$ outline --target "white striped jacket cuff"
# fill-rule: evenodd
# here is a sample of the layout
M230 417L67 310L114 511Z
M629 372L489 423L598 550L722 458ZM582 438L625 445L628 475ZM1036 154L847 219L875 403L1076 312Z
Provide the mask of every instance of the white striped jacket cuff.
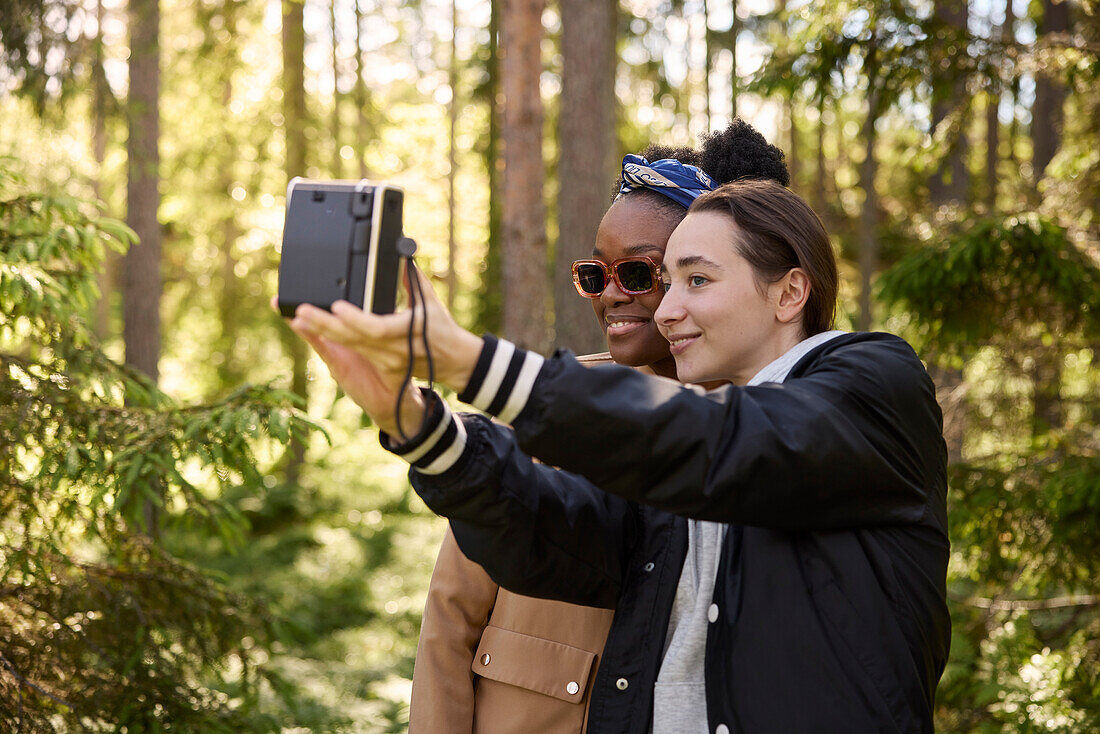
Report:
M506 340L499 340L491 335L485 335L483 348L469 382L458 398L506 423L512 423L526 405L539 372L545 360L541 355L521 349Z
M457 463L466 447L466 431L462 422L454 415L445 401L435 392L420 388L429 406L424 422L417 434L403 444L397 444L392 436L383 432L380 437L383 447L410 463L415 469L426 474L442 474Z

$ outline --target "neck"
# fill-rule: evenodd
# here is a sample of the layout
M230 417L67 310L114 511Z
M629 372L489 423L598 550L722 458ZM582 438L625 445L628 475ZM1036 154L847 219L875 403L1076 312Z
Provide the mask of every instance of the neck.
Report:
M669 355L659 361L654 363L649 366L653 373L659 376L675 379L677 378L675 358Z
M805 339L801 324L789 324L790 328L785 328L776 334L759 353L758 359L743 374L737 375L731 379L734 384L744 386L761 370L769 364L777 359Z

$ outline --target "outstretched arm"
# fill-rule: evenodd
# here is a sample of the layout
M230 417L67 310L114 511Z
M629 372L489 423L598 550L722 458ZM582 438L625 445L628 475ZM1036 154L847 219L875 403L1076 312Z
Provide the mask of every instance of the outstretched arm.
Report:
M429 337L441 381L461 391L460 399L516 425L520 446L533 456L582 475L606 491L683 516L767 527L824 529L866 524L919 522L929 516L944 531L945 460L939 412L928 375L908 344L890 335L853 335L836 339L818 352L813 369L800 372L781 385L722 388L706 395L623 368L581 369L572 359L557 357L549 361L505 342L474 337L455 324L429 289L426 307L430 317ZM299 316L303 327L348 346L388 372L409 357L400 329L408 327L412 313L376 316L344 304L329 314L315 309Z
M451 520L451 527L465 555L485 568L492 578L503 587L520 594L591 606L613 607L622 582L623 572L636 532L635 512L628 502L601 491L585 478L534 461L518 447L513 430L478 415L464 414L455 416L437 395L425 393L431 409L420 433L408 442L395 447L386 435L382 443L412 464L411 481L418 494L433 511Z

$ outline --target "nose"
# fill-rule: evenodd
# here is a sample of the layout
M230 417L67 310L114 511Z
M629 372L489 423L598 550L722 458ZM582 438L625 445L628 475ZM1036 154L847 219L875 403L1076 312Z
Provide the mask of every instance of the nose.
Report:
M631 301L633 296L622 292L615 280L612 278L608 280L605 288L598 299L606 306L611 306L620 305Z
M677 290L674 286L665 293L658 307L654 313L654 318L657 324L661 327L668 327L673 325L682 320L685 315L685 311L680 301Z

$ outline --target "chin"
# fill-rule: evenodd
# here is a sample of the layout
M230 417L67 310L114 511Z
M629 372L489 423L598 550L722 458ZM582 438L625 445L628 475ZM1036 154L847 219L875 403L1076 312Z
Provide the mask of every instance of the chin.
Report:
M627 366L639 366L645 363L635 350L609 348L609 352L613 361L617 364Z
M609 352L614 362L621 365L635 367L647 366L659 361L663 358L661 354L654 354L651 350L622 346L617 347L609 345ZM668 356L666 351L664 356Z
M684 383L699 384L719 379L708 374L704 371L694 369L689 365L682 365L678 361L676 365L677 373L677 379Z

